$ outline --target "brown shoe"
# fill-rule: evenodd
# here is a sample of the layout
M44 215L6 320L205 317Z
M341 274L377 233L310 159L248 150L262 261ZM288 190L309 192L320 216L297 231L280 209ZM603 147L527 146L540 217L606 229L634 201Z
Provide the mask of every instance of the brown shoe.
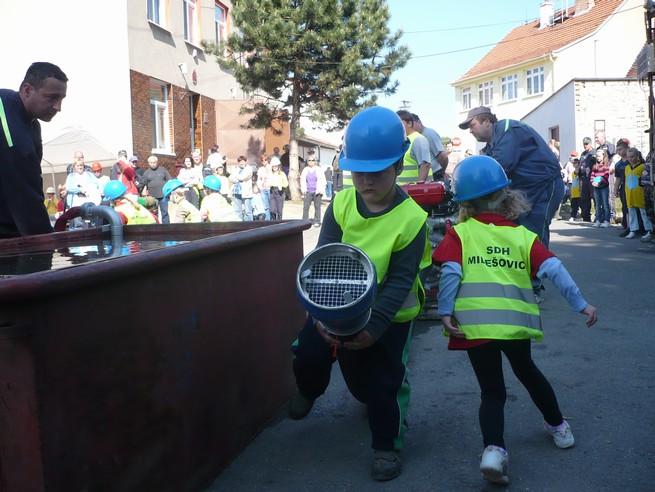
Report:
M375 450L372 468L372 478L377 481L388 481L398 477L401 473L401 459L395 451L389 451Z

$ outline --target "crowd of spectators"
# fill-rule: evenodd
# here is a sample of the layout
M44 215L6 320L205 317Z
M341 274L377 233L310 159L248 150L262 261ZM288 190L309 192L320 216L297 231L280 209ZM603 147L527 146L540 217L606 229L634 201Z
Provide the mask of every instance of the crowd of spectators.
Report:
M637 147L632 146L629 139L621 138L614 144L607 140L604 131L596 131L594 138L585 137L582 142L583 150L580 154L575 150L570 152L568 161L562 164L562 175L566 188L562 205L570 204L569 222L581 221L591 223L594 227L607 228L614 224L621 226L620 236L629 239L639 237L643 243L653 242L652 225L654 219L653 210L653 191L650 184L650 165ZM565 219L562 206L556 219ZM551 141L551 149L559 148L558 142Z
M281 155L277 146L272 155L261 154L257 160L239 155L236 166L229 167L225 156L221 155L217 146L212 146L204 163L200 149L194 150L191 155L181 158L172 171L160 165L158 157L151 154L147 159L148 167L140 168L138 155L129 157L125 149L118 152L116 162L109 168L105 168L98 162L86 165L83 151L75 151L72 164L68 166L66 180L57 189L47 188L45 204L52 224L68 210L87 202L116 206L116 201L109 198L105 190L110 183L121 183L126 188L120 203L131 202L135 211L144 206L155 218L157 223L173 223L211 221L283 220L284 202L289 199L288 167L284 170L283 161L288 160L288 149ZM320 227L320 201L326 194L326 180L314 152L310 151L308 159L311 163L305 166L300 185L307 208L313 202L317 211L313 222ZM307 188L308 169L313 165L320 170L319 185ZM80 218L68 219L71 228L84 226ZM108 189L115 193L124 189L113 184ZM124 222L129 223L129 218L124 215ZM226 206L231 207L231 212L226 212Z

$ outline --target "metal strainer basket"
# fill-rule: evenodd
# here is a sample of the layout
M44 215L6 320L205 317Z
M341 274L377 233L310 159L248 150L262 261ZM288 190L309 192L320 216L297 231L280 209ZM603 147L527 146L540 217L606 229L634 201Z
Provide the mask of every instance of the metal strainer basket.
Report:
M298 295L304 307L313 318L322 322L328 331L338 336L348 336L356 333L364 327L370 318L370 309L376 296L377 280L375 266L364 252L357 247L344 243L331 243L316 249L306 256L299 265L296 279Z

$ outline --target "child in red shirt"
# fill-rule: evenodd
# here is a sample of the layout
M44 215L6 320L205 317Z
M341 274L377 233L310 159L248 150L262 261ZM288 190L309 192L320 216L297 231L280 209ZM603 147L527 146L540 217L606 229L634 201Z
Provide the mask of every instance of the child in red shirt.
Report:
M433 255L433 262L442 267L438 313L442 315L445 330L450 338L448 348L452 350L466 350L481 388L480 425L482 430L484 449L480 466L484 479L495 483L509 484L508 457L504 440L504 408L506 393L502 369L502 353L507 357L516 376L526 388L544 418L544 427L559 448L573 447L574 439L569 424L563 419L553 388L531 359L531 339L542 340L542 333L539 309L532 290L532 278L550 279L569 303L572 309L587 315L586 326L592 326L597 320L596 308L586 303L579 290L562 264L538 239L536 234L513 222L522 213L530 209L524 195L520 191L506 189L510 183L498 162L487 156L473 156L462 161L455 169L452 181L456 201L460 203L458 224L449 230Z

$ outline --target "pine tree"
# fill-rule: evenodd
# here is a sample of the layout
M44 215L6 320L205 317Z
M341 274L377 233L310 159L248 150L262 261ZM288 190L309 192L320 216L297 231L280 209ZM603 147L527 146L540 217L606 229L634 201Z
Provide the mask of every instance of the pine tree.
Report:
M249 127L278 129L280 121L290 121L290 169L289 176L292 198L299 199L297 139L300 131L300 117L305 114L315 121L328 125L328 129L341 129L360 108L376 104L378 93L393 94L399 84L391 79L392 73L406 64L410 56L409 48L398 44L401 32L391 33L387 26L391 14L385 1L375 0L234 0L232 14L235 30L221 46L205 44L206 52L216 55L220 67L232 70L243 90L258 95L243 111L251 115Z

